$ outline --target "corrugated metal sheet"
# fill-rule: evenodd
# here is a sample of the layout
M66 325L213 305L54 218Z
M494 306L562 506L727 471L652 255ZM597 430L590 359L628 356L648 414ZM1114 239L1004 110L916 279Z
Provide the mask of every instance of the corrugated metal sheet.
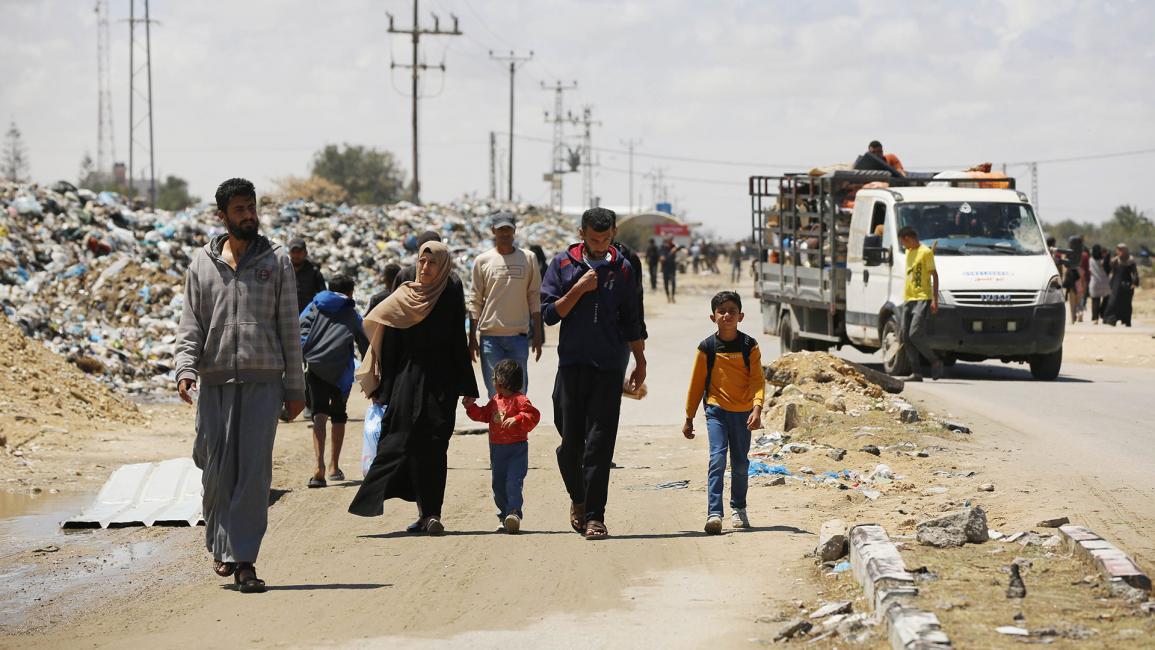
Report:
M185 524L193 526L203 521L201 495L201 472L188 457L159 462L124 465L114 471L91 505L80 514L62 523L62 527L83 527L95 525L105 528L113 524L141 524L148 527L157 524Z

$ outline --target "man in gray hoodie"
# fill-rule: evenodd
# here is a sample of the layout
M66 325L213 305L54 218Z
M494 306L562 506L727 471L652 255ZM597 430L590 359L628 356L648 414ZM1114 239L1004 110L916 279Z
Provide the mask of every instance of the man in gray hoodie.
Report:
M266 529L275 432L282 403L290 421L303 410L305 395L294 270L285 249L260 234L254 186L247 180L235 178L223 182L216 191L218 214L228 232L215 237L194 253L186 278L183 309L178 328L176 375L178 394L190 405L199 381L193 459L202 472L206 546L213 556L215 573L223 577L232 576L241 593L264 592L264 582L257 578L254 564Z

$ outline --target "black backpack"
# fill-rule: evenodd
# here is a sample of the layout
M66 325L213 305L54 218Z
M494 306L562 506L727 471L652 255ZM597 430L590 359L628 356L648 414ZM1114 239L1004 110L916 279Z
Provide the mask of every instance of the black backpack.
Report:
M704 408L706 406L710 388L712 373L719 344L717 335L713 334L700 342L698 349L706 355L706 376L702 400ZM749 371L751 354L756 342L753 338L741 332L738 332L743 360L747 371Z

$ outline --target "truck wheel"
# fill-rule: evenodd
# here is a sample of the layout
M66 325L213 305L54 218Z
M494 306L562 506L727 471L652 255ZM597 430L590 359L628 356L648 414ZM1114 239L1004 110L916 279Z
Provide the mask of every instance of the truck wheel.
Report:
M1034 379L1042 381L1053 381L1059 376L1062 363L1062 348L1050 354L1036 355L1030 358L1029 363L1031 373Z
M905 376L911 373L910 364L899 341L899 326L896 318L892 316L885 323L882 332L881 350L883 357L883 368L886 373L893 376Z
M781 315L778 334L780 341L780 353L783 355L790 353L799 352L802 350L802 342L794 334L792 329L790 312L786 312Z

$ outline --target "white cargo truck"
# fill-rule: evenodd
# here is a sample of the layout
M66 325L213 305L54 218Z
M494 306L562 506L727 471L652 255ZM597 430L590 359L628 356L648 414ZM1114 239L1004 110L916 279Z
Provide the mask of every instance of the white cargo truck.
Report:
M1014 188L1014 180L946 173L923 179L894 178L882 172L837 171L819 175L754 176L749 179L753 236L760 249L756 270L755 289L760 298L765 332L780 336L783 351L824 350L848 345L866 352L882 351L883 369L896 376L911 372L898 338L905 282L904 253L895 233L903 226L914 226L922 242L934 248L939 280L939 310L930 323L931 346L949 367L956 361L996 360L1027 363L1035 379L1054 380L1060 372L1065 324L1065 304L1058 271L1028 197Z

